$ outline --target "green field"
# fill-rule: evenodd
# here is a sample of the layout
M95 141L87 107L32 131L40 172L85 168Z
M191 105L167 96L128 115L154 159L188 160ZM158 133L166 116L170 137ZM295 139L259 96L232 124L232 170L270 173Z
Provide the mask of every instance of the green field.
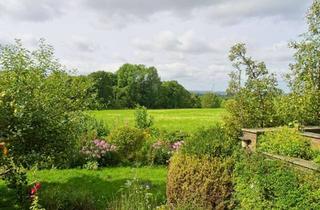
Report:
M36 171L35 173L29 172L28 177L31 183L35 181L41 182L42 186L40 190L40 197L46 200L46 202L57 202L57 195L62 200L61 198L69 198L67 199L77 198L84 196L92 199L98 209L105 209L107 205L108 201L118 196L119 191L124 185L126 181L135 178L147 183L150 183L152 192L158 199L160 204L165 202L165 194L167 169L164 167L148 167L140 168L119 167L115 168L106 168L96 171L81 169L53 170L46 170ZM5 187L3 181L0 181L0 209L13 209L14 194Z
M218 108L216 109L175 109L153 110L148 110L149 114L154 117L154 125L156 128L163 129L171 131L177 130L188 131L193 131L200 127L207 127L221 121L223 117L226 113L225 109ZM104 110L100 111L91 111L89 112L99 120L103 120L112 130L115 126L128 125L134 125L134 110Z

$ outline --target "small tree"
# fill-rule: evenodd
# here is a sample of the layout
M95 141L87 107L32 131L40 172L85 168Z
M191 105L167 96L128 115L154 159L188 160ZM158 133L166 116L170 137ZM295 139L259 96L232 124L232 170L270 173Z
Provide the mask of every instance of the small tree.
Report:
M275 109L274 102L274 98L282 92L277 87L277 81L275 75L269 73L264 62L259 62L252 59L251 57L247 56L245 44L241 43L233 46L230 51L229 58L236 70L231 73L231 79L228 90L229 95L233 95L233 100L228 100L226 107L230 114L227 123L238 129L245 127L265 127L277 125L277 120L274 115Z
M135 113L135 127L140 128L138 129L143 129L150 128L153 124L153 117L148 115L147 110L144 106L137 106Z

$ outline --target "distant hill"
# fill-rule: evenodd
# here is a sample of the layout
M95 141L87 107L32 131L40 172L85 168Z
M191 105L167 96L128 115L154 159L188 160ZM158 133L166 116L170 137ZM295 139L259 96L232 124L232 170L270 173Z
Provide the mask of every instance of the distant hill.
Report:
M207 93L211 92L213 91L205 91L195 90L191 90L188 92L194 93L198 95L203 95ZM225 96L228 94L224 91L214 91L215 94L223 96Z

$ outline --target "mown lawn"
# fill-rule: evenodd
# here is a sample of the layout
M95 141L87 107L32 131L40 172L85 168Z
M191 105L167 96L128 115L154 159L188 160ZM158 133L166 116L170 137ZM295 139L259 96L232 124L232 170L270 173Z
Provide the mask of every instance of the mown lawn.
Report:
M93 171L82 169L52 170L44 170L28 173L28 178L30 182L39 181L42 185L40 192L40 198L41 202L57 204L58 201L67 198L75 199L79 197L86 197L92 201L92 199L98 209L105 209L109 201L117 196L127 180L137 178L142 181L151 185L152 192L158 199L160 204L165 202L165 196L167 169L164 167L146 167L140 168L119 167L115 168L104 168L97 171ZM2 181L0 181L0 209L14 209L12 203L14 194L7 189Z
M218 108L216 109L175 109L153 110L148 110L149 114L154 117L154 126L157 128L172 131L179 130L188 132L192 132L200 127L207 127L216 123L222 121L223 117L226 113L225 109ZM104 120L110 129L120 125L134 125L134 110L103 110L101 111L91 111L89 112L99 120Z

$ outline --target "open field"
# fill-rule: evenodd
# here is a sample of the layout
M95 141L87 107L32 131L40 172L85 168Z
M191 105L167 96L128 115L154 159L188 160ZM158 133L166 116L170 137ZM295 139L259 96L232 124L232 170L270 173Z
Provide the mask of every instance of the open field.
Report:
M28 172L28 178L31 183L35 181L41 182L42 186L40 190L40 197L46 200L46 202L56 202L55 197L56 196L68 198L87 197L95 200L92 200L99 209L105 209L108 202L115 197L119 191L124 185L126 181L135 178L150 184L153 194L155 194L159 200L159 203L165 202L165 194L167 169L164 167L148 167L140 168L118 167L116 168L104 168L97 171L93 171L82 169L52 170L45 170L37 171L34 173ZM12 205L13 198L13 194L5 188L3 181L0 181L0 209L15 209Z
M214 109L172 109L152 110L148 110L149 114L154 117L154 125L156 128L168 130L172 131L176 130L189 131L193 131L200 127L206 127L214 124L221 121L223 117L226 113L225 109L219 108ZM119 125L123 125L127 124L130 125L134 125L134 110L104 110L100 111L91 111L90 113L94 116L99 120L105 121L109 128L113 129L112 128Z

